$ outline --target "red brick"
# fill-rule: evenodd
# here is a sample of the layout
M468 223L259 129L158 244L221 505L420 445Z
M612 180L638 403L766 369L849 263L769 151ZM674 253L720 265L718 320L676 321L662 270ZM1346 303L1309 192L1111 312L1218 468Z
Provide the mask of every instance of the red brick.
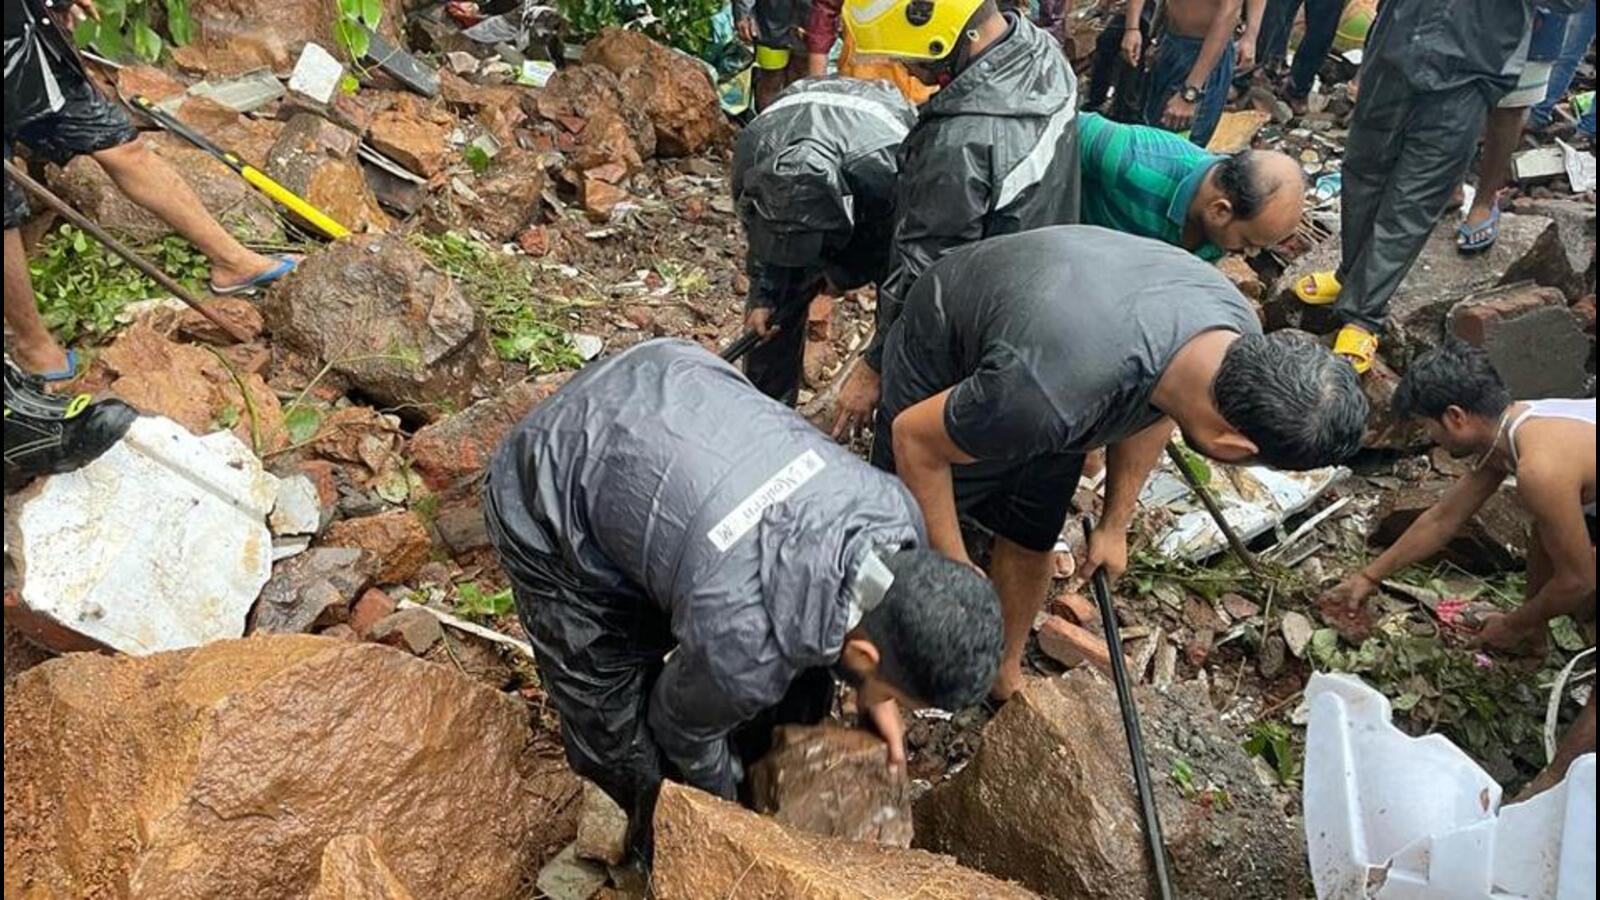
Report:
M375 623L396 611L398 604L385 592L375 588L369 588L353 604L348 624L355 634L361 638L366 638Z
M1094 602L1078 593L1065 593L1051 601L1050 612L1076 624L1086 626L1101 622L1099 611Z
M1548 306L1564 306L1565 298L1561 291L1554 288L1528 286L1503 293L1497 292L1481 299L1466 301L1452 310L1450 316L1450 329L1455 336L1475 346L1481 347L1485 345L1494 327L1499 323Z
M1041 624L1038 635L1041 648L1049 657L1071 668L1088 661L1104 672L1110 674L1110 658L1105 639L1059 616L1051 615Z

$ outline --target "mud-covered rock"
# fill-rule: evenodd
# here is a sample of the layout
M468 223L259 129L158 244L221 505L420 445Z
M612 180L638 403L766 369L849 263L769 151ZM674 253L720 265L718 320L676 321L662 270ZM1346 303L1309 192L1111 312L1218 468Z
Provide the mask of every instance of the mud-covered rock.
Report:
M628 821L627 814L615 801L593 782L585 780L583 784L582 809L579 818L574 854L579 858L613 865L622 864L627 854L626 844Z
M371 839L364 835L349 834L336 837L323 847L318 880L307 900L413 900L413 895L387 865Z
M451 116L408 95L397 95L391 97L385 106L372 117L367 137L375 148L416 174L429 178L439 173L447 164Z
M1405 451L1421 447L1427 443L1427 437L1423 428L1414 421L1397 415L1393 402L1402 378L1382 360L1374 360L1372 368L1361 378L1361 385L1369 406L1369 413L1363 437L1363 446L1368 448Z
M401 414L428 420L465 407L490 392L500 373L500 364L490 348L477 311L447 275L437 269L401 235L358 236L337 242L309 257L264 298L266 321L278 342L327 364L355 388L379 403L401 408Z
M1526 556L1529 537L1529 518L1517 504L1510 488L1503 488L1495 493L1452 538L1441 554L1442 558L1467 571L1477 574L1491 574L1517 567ZM1374 527L1369 539L1375 546L1388 546L1394 543L1418 517L1439 502L1453 482L1446 480L1435 480L1383 492L1373 518Z
M270 201L217 160L170 135L158 134L141 137L148 149L171 166L196 193L206 210L246 243L279 244L285 239L282 225ZM48 170L48 184L67 203L118 237L139 245L153 242L173 233L167 224L126 197L97 163L87 156L79 156L63 167Z
M319 546L279 563L265 586L252 613L249 629L251 633L308 633L346 622L350 619L351 605L371 581L378 560L359 548Z
M964 770L917 802L917 845L953 854L965 865L1018 881L1049 897L1141 899L1154 895L1118 703L1110 681L1087 667L1062 678L1034 681L1007 703L985 729L981 749ZM1308 887L1303 838L1255 776L1236 736L1221 723L1201 689L1190 685L1164 690L1142 688L1136 691L1143 733L1177 894L1184 897L1271 900L1304 895ZM1166 776L1180 760L1192 774L1187 790Z
M824 726L783 726L777 730L772 751L750 769L750 780L754 807L786 825L815 834L900 847L910 847L913 827L909 783L902 770L891 771L887 765L887 748L883 740L863 730Z
M414 470L432 490L445 490L475 478L485 470L493 453L510 430L537 405L552 395L567 379L571 372L540 377L532 382L520 382L498 395L478 402L462 411L419 429L412 437L408 446Z
M236 75L266 66L282 77L288 77L306 42L316 42L329 49L338 46L333 29L338 18L322 0L274 0L269 4L259 0L196 0L188 6L195 25L195 41L172 49L173 59L186 70L217 76ZM405 21L405 4L400 0L382 0L382 16L378 32L398 43L398 24Z
M98 361L115 377L110 384L110 391L144 413L166 416L198 435L226 429L261 453L287 445L280 400L258 374L233 370L208 348L171 341L147 325L137 324L124 331L100 356Z
M579 136L579 145L611 161L648 160L657 153L656 132L649 115L631 99L616 76L609 69L596 65L580 65L561 68L538 94L534 105L540 116ZM621 121L626 131L626 142L619 139L612 128L613 121Z
M864 900L889 897L980 898L987 900L1022 900L1038 896L1029 890L960 866L949 858L916 850L898 849L807 834L694 789L669 782L663 785L654 818L655 853L650 885L657 900L704 900L708 898L784 898L788 900Z
M573 835L573 816L564 811L578 787L571 774L531 760L527 711L513 699L476 685L456 671L373 645L295 635L217 642L193 650L132 657L77 654L38 666L15 681L5 696L5 892L18 897L276 900L307 895L352 866L394 891L382 868L412 896L494 900L517 895L522 876ZM364 836L373 851L329 843L346 836Z
M346 228L356 231L384 231L392 224L368 186L355 154L358 140L356 134L312 113L299 113L289 120L267 157L266 170L271 177Z
M545 186L544 174L535 155L526 151L510 150L497 155L487 173L472 180L471 189L477 198L467 203L463 212L466 222L498 243L512 242L539 213L542 193Z
M659 44L639 32L618 28L609 28L585 46L582 62L601 66L616 75L632 100L649 115L656 133L656 153L666 157L697 155L731 138L731 129L722 113L716 90L705 70L697 60Z
M323 535L323 544L329 547L346 547L366 551L376 561L375 578L381 584L397 584L406 581L428 560L431 542L426 526L416 514L408 510L393 510L374 515L338 521L331 525ZM358 587L350 591L352 597L362 588Z

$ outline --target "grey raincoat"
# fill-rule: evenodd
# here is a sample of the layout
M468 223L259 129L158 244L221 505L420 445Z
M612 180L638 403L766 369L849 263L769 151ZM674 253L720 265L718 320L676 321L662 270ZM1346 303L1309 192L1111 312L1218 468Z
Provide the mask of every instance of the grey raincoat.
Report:
M781 329L775 337L751 351L745 367L752 382L769 396L792 403L799 387L804 346L804 316L822 276L843 291L881 280L888 267L899 146L916 120L916 111L890 84L844 78L799 81L743 130L734 149L732 194L748 239L747 270L751 284L745 307L773 309L772 321Z
M866 361L880 373L883 345L912 284L940 256L951 249L989 237L1077 221L1079 170L1076 121L1076 79L1057 45L1045 32L1010 12L1011 33L980 56L923 105L918 122L901 147L896 226L890 273L879 291L877 331Z
M657 339L588 367L518 425L495 454L484 492L491 537L513 583L518 612L535 649L543 682L561 717L569 762L632 813L636 837L647 825L660 778L670 773L719 796L733 798L743 773L729 736L786 697L802 674L836 663L846 634L865 610L858 579L871 554L925 544L922 519L913 499L898 480L867 465L783 405L758 394L735 369L690 342Z

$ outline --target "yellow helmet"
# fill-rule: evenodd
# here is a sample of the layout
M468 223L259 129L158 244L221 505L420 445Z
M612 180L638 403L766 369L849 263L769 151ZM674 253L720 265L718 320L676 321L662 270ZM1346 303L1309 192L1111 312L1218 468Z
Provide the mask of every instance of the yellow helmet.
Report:
M985 0L844 0L842 12L845 25L854 42L855 52L866 55L879 55L915 60L937 60L945 57L957 46L962 30Z

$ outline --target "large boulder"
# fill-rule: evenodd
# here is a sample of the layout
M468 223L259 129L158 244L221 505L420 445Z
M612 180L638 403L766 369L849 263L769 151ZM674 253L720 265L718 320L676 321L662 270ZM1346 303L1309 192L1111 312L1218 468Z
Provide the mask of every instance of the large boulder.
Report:
M358 232L387 230L391 224L367 183L356 155L358 136L315 113L301 112L290 119L266 157L266 171L272 178L345 227Z
M610 70L598 65L580 65L561 68L537 95L533 105L538 115L577 136L578 154L590 167L606 162L622 163L631 173L656 154L657 142L655 127L646 111L632 100L620 81Z
M140 138L153 153L172 167L196 194L210 214L246 243L276 244L285 240L282 224L271 202L216 159L171 135L159 134ZM173 233L167 224L126 197L97 163L87 156L79 156L60 169L52 167L47 174L50 186L70 205L117 236L136 244L151 243Z
M650 885L656 900L704 900L708 898L785 898L789 900L864 900L889 897L954 897L990 900L1022 900L1038 896L1028 890L955 864L951 859L922 851L898 849L806 834L694 789L669 782L663 785L654 818L655 853Z
M1577 299L1595 292L1596 266L1596 205L1578 198L1563 198L1541 199L1522 197L1513 202L1513 211L1520 215L1542 216L1554 220L1573 276L1565 291L1569 299Z
M497 243L510 243L538 216L545 183L543 170L536 154L512 148L496 156L487 172L470 181L471 197L465 199L459 212L461 223L482 232Z
M62 898L99 897L261 900L329 895L333 882L357 880L387 886L387 896L499 899L516 895L523 875L574 834L576 779L563 769L533 762L527 711L514 699L479 686L449 667L431 664L381 646L297 635L212 643L194 650L133 657L73 655L32 668L5 694L5 892L8 897Z
M1081 668L1062 678L1035 681L1013 698L985 728L981 749L963 771L925 796L916 807L917 845L954 855L962 864L1015 880L1051 897L1129 900L1154 896L1127 750L1113 685L1091 669ZM1192 684L1164 690L1144 688L1137 691L1147 755L1178 895L1186 897L1267 900L1303 896L1309 888L1301 833L1257 779L1234 734L1224 727L1201 688ZM1190 773L1187 780L1168 776L1179 769Z
M640 32L618 28L609 28L586 46L582 58L584 63L602 66L617 76L630 96L649 116L654 125L659 155L669 157L697 155L730 139L732 130L722 112L717 92L705 68L695 59L654 42Z
M887 747L882 739L863 730L824 725L814 726L789 725L778 728L773 749L750 770L750 782L755 808L792 827L813 833L856 841L871 841L889 846L909 847L913 837L910 785L902 770L891 770L887 765Z
M391 93L374 114L369 125L368 139L375 148L415 174L431 179L447 166L450 149L450 132L456 120L440 107L429 104L412 95Z
M344 239L311 256L267 295L264 304L265 319L278 342L327 364L355 388L382 405L401 407L400 415L429 420L469 405L493 389L501 368L490 347L477 312L447 275L435 268L403 236L379 235Z
M1503 214L1500 235L1492 249L1476 256L1462 256L1455 247L1456 221L1449 217L1435 228L1423 251L1390 300L1388 326L1381 353L1402 373L1416 355L1438 346L1445 336L1445 321L1450 308L1465 296L1495 286L1529 280L1563 289L1573 278L1556 224L1546 217ZM1340 257L1340 241L1331 239L1304 256L1279 281L1279 292L1266 307L1269 328L1298 327L1316 333L1326 333L1338 327L1330 307L1307 307L1293 295L1292 286L1310 272L1337 269Z
M572 373L560 373L541 377L531 382L519 382L501 394L481 401L460 412L419 429L408 444L413 468L431 490L444 491L471 481L485 470L493 453L512 428L538 404L553 394Z
M188 7L195 24L196 39L188 45L172 49L173 59L184 69L213 76L229 76L267 67L281 77L288 77L306 43L315 42L332 49L338 45L334 37L335 11L321 0L275 0L269 4L256 0L191 0ZM397 27L405 19L403 0L382 0L383 16L378 30L393 42L399 43Z

